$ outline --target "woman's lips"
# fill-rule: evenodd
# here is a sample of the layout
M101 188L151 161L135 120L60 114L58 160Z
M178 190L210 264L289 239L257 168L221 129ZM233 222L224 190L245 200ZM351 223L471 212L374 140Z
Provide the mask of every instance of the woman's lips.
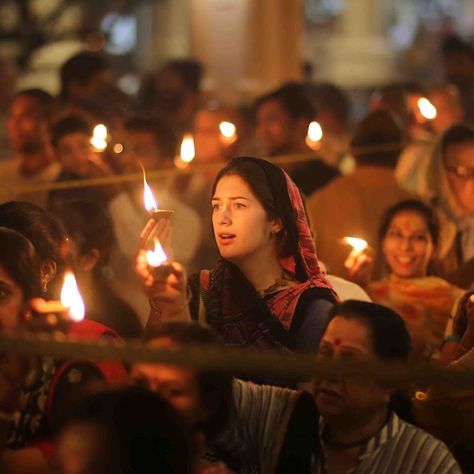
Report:
M221 245L227 245L233 242L234 239L236 238L235 234L225 233L219 233L218 236L218 240Z
M332 390L324 388L321 388L317 390L317 397L320 401L324 402L326 401L331 402L338 401L343 399L343 396L336 392Z

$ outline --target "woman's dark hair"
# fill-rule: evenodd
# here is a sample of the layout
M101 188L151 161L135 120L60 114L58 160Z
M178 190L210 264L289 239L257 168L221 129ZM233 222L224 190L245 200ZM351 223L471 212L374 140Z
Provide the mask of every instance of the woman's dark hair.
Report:
M329 312L330 320L337 316L341 316L345 318L358 320L365 324L369 327L373 342L374 351L377 357L385 361L392 362L403 361L407 360L411 350L411 338L404 321L400 315L388 307L374 303L354 300L347 300L332 307Z
M439 223L435 213L431 207L420 200L412 199L407 200L404 200L388 208L382 217L378 235L380 244L382 242L394 217L401 212L408 211L417 213L424 218L431 238L435 247L439 241Z
M299 234L292 204L287 189L288 189L285 175L282 169L265 160L251 157L238 157L231 160L218 174L210 192L214 195L218 182L225 176L238 176L245 181L264 208L270 220L280 218L284 229L277 234L277 250L280 257L294 256L296 263L296 278L301 281L305 281L308 277L302 259L298 250Z
M106 211L93 202L77 200L68 200L66 201L57 203L52 207L51 212L58 220L72 239L81 255L88 254L92 249L96 249L101 253L97 267L102 267L107 264L111 250L115 242L115 236L113 228L113 223Z
M153 392L136 387L98 392L83 399L70 413L66 414L61 424L61 430L76 423L89 423L102 429L105 436L103 443L103 456L95 461L103 474L145 474L152 473L172 474L191 473L195 454L190 435L184 423L171 405Z
M33 244L38 256L42 263L49 260L56 264L56 275L50 287L49 293L54 296L59 287L58 284L59 278L65 270L67 265L66 257L67 258L65 245L67 241L67 235L59 223L49 212L42 208L31 203L19 201L11 201L0 205L0 226L6 227L15 230L24 236Z
M0 265L10 277L21 289L25 300L40 296L41 292L40 277L40 262L33 246L29 240L21 234L11 229L0 227Z
M233 397L232 392L232 376L226 373L211 371L198 371L196 376L199 389L200 396L203 402L207 403L210 401L215 404L215 408L209 418L200 424L200 427L204 432L209 440L218 434L224 427L230 415ZM174 343L182 346L195 345L204 346L223 346L222 342L215 332L209 327L194 323L184 323L177 322L163 324L157 327L153 327L147 331L146 339L150 341L161 338L168 338Z

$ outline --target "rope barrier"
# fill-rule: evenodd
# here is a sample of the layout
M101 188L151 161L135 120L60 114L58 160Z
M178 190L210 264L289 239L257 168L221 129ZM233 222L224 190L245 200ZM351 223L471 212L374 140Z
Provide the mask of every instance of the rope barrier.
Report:
M0 335L0 353L16 352L26 356L41 355L62 358L71 358L121 361L128 364L136 362L163 363L181 365L195 369L225 371L234 374L259 375L283 377L299 380L309 380L310 376L337 378L352 376L364 378L374 378L384 383L403 387L416 386L421 387L434 386L464 388L474 388L474 371L458 370L450 370L434 364L391 364L367 360L322 360L310 355L281 353L273 351L258 351L254 349L241 349L229 347L202 347L192 346L184 348L161 348L151 347L140 342L122 342L106 340L96 341L76 340L62 335L38 334Z
M19 186L14 183L9 186L3 186L0 190L0 197L5 197L12 195L23 193L31 193L49 191L89 187L102 186L113 184L121 184L141 181L143 177L142 173L130 173L132 174L114 175L101 177L80 179L45 183L41 183L29 186ZM223 163L217 163L205 164L193 163L186 168L182 169L173 168L147 171L147 179L167 178L185 175L214 172L218 172L224 165ZM271 162L279 166L283 166L288 165L307 162L315 160L315 154L309 153L307 154L299 154L275 156L271 158ZM380 152L395 151L400 149L399 143L389 143L385 145L373 147L358 147L355 151L368 154L376 152Z

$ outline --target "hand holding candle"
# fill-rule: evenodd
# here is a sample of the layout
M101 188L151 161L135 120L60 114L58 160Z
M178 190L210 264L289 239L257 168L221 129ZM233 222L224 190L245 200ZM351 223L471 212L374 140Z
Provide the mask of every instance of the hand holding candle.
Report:
M144 168L142 166L144 186L144 206L146 210L151 217L156 220L161 219L169 219L172 215L174 211L170 210L164 210L158 209L158 206L152 191L147 182Z
M355 237L348 237L343 238L344 242L352 247L352 250L344 263L344 267L348 270L348 277L353 281L364 287L370 282L374 258L374 252L365 240Z
M47 301L41 298L36 298L30 301L31 312L26 319L28 324L29 329L37 330L56 331L64 331L71 323L82 321L85 315L85 307L77 286L75 278L71 271L67 271L64 276L64 280L61 295L61 301Z

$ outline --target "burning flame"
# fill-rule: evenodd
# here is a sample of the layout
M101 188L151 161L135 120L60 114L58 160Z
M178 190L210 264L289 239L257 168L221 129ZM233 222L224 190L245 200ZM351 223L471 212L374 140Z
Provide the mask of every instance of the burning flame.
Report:
M348 236L349 237L344 237L344 242L350 245L356 253L360 253L368 247L368 243L364 240L359 238L354 237L350 237Z
M321 140L323 136L323 132L320 124L316 121L312 121L309 125L308 128L306 140L306 144L311 148L315 149L319 148Z
M158 206L153 194L153 193L146 180L146 176L144 167L141 164L143 173L144 189L144 206L147 211L151 211L159 209L158 208Z
M185 134L182 141L180 151L180 158L183 163L189 164L195 157L195 151L194 142L193 138L191 134Z
M102 124L99 124L94 127L93 131L93 135L91 139L91 143L96 150L101 151L105 150L107 147L107 143L106 139L108 134L106 126Z
M237 138L236 130L236 126L231 122L227 121L224 121L219 124L219 129L223 139L225 143L230 144L232 144Z
M421 114L425 119L429 120L433 120L437 115L437 111L435 107L427 98L423 97L419 99L418 98L417 105L419 110Z
M76 280L73 273L71 271L67 271L64 277L64 281L61 293L61 303L69 309L69 313L71 318L75 321L80 321L84 319L85 311L85 306L77 286Z
M167 258L166 254L163 249L158 239L156 237L154 240L154 250L148 250L146 254L146 259L148 264L153 267L157 267L166 262Z

